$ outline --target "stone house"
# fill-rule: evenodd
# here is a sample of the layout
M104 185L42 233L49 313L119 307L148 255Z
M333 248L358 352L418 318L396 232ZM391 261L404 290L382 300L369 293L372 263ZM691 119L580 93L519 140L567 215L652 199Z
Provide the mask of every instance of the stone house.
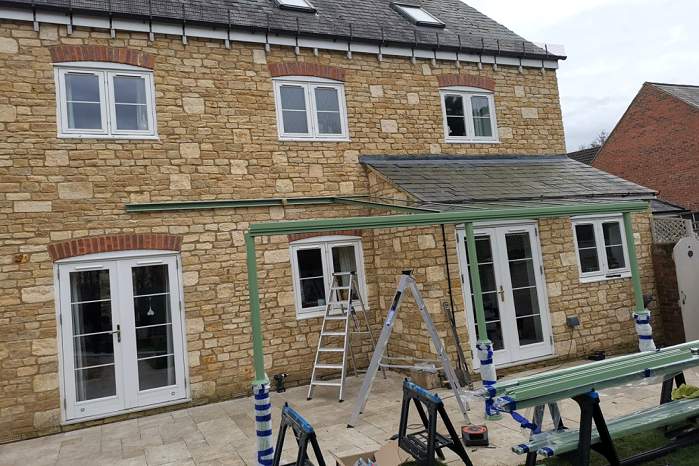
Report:
M654 192L561 156L565 148L556 74L562 56L532 44L458 0L428 0L418 5L362 0L273 0L198 2L146 2L45 0L39 4L17 0L0 5L0 313L0 442L141 414L249 394L253 371L244 234L251 223L417 212L653 198ZM634 346L629 250L620 214L477 224L477 253L490 336L500 368L581 356L592 350L618 351ZM476 341L462 229L448 226L285 235L258 240L261 312L268 374L287 372L291 384L308 383L329 281L333 271L355 271L375 324L380 325L401 269L412 268L449 350L454 351L441 305L452 306L468 356ZM397 323L393 352L422 358L433 353L420 322L408 312ZM653 292L649 212L633 214L633 237L644 291ZM566 327L566 316L579 316L580 327Z
M655 83L645 82L593 161L593 166L656 190L666 206L680 206L674 211L693 221L696 229L699 224L699 192L694 188L699 169L699 86L691 85Z

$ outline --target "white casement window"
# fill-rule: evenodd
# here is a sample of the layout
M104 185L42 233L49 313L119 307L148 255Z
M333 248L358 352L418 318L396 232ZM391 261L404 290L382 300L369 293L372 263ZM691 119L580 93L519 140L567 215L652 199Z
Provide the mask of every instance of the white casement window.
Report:
M355 272L363 301L366 306L366 286L361 239L354 237L335 236L296 241L290 245L293 282L297 315L298 319L316 317L322 315L329 296L333 273ZM348 286L348 276L342 276L340 285ZM358 300L359 296L353 296L353 300Z
M62 419L66 422L95 418L166 404L184 401L189 397L186 385L185 344L183 326L182 292L178 255L163 251L134 251L109 254L98 254L60 261L56 267L57 308L60 331L60 349L62 374L63 406Z
M337 141L348 140L348 131L344 87L342 83L328 79L316 78L295 77L274 80L274 88L279 138L283 140L318 140Z
M630 276L630 271L624 225L621 216L585 218L573 218L574 235L581 281L586 282L625 277Z
M489 143L498 142L498 136L493 93L480 89L461 87L452 87L440 90L443 115L443 120L445 136L445 142L460 143Z
M147 139L156 137L156 121L152 72L133 66L114 64L63 64L55 67L57 98L58 136L66 138L138 138Z

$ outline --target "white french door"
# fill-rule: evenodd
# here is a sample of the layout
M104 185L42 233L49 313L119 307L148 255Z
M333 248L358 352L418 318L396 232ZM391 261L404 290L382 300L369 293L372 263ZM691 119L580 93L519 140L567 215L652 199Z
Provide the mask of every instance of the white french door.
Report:
M488 337L493 343L495 364L502 365L547 356L553 353L552 335L548 310L542 263L537 233L535 224L510 224L502 226L475 228L476 251ZM470 342L474 353L477 337L472 289L468 266L470 259L466 248L464 230L460 228L457 233L460 266ZM479 361L474 360L474 367L479 366Z
M63 380L66 420L95 417L186 398L184 347L179 277L176 256L171 255L121 258L58 264Z

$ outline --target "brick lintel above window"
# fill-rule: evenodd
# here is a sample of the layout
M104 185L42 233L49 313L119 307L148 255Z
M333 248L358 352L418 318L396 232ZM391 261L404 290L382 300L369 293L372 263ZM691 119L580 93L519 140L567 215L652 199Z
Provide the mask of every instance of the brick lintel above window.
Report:
M292 62L290 63L270 63L268 67L272 77L295 76L302 76L323 78L345 82L346 70L337 67L308 63Z
M121 47L117 48L113 47L93 45L60 45L49 48L53 63L76 62L84 61L116 63L141 67L149 69L155 69L155 56L148 53L132 49Z
M136 250L159 250L180 251L182 238L176 235L147 233L139 234L131 234L119 234L85 237L49 244L48 251L50 256L53 261L90 254L119 251Z
M495 90L495 80L489 77L463 74L443 74L437 76L438 82L440 88L454 86L459 86L470 87L488 90L494 92Z

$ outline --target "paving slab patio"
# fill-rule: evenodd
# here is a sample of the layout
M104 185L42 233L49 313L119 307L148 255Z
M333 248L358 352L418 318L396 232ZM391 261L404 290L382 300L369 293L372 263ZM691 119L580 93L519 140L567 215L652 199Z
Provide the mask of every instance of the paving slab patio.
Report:
M7 466L161 466L243 466L256 464L255 426L252 415L252 398L243 398L88 428L0 446L0 465ZM296 387L272 396L274 429L278 428L281 409L286 401L303 414L315 428L327 463L334 464L333 454L339 456L377 449L397 432L402 398L401 375L391 372L386 379L377 377L365 411L356 427L350 430L346 426L362 380L357 377L348 377L346 402L338 403L334 389L316 388L314 400L306 401L307 387ZM488 448L470 448L469 453L475 465L494 466L521 464L522 458L511 453L510 447L525 440L527 434L507 415L501 420L488 422L491 444ZM601 400L606 415L611 418L656 405L659 398L660 384L630 384L602 391ZM451 419L457 428L463 423L455 401L448 390L436 390L443 397ZM577 409L573 401L565 400L560 405L566 424L571 427L577 424ZM483 423L483 403L473 402L469 415L473 423ZM282 461L293 462L296 454L292 437L289 433ZM699 369L686 372L688 383L699 384ZM448 463L459 464L459 459L448 451ZM522 414L532 416L526 409Z

